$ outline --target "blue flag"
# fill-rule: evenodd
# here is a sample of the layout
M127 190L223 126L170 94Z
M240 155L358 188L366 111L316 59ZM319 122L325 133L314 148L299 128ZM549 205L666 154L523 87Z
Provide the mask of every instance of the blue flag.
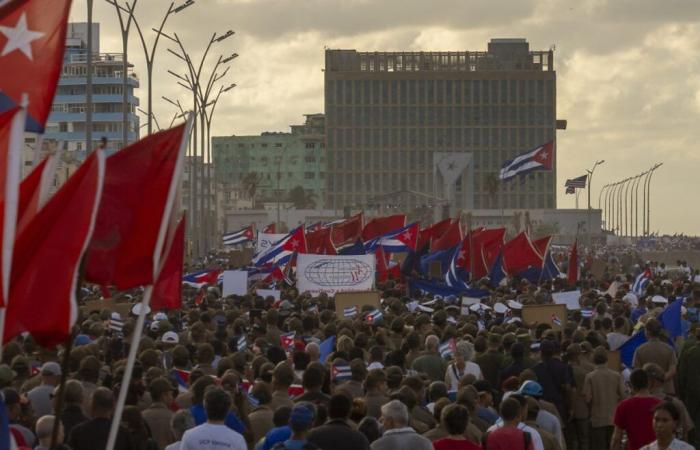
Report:
M489 277L490 283L493 288L497 287L500 283L506 276L505 271L503 267L503 253L501 250L498 255L491 268L489 273Z
M464 295L471 297L478 298L484 297L489 295L488 291L477 289L469 289L461 287L455 287L455 288L442 284L428 281L413 279L409 279L409 288L411 291L420 290L429 294L445 297L453 296L457 297Z
M682 335L681 308L683 299L679 298L667 306L658 317L663 329L667 331L672 346L675 338ZM627 341L619 348L622 363L629 367L632 367L634 353L636 349L647 341L644 330L640 330Z
M335 342L335 336L331 336L319 344L320 350L320 362L325 363L327 358L333 351L334 346Z
M10 440L9 421L9 417L7 408L4 402L4 398L0 392L0 450L10 450Z

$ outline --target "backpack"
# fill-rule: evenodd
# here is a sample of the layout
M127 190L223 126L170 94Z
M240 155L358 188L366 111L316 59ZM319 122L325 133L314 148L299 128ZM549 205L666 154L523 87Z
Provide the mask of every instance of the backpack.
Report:
M523 448L524 450L528 450L530 446L531 442L531 434L528 432L523 431L524 446ZM482 440L482 450L487 450L487 439L490 432L486 432L483 437Z

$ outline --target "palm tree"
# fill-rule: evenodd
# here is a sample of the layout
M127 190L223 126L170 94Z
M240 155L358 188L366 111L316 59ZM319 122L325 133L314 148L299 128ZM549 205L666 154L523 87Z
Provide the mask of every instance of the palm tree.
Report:
M296 209L304 209L308 208L311 209L315 208L316 203L314 199L315 195L311 192L307 192L302 186L298 185L290 190L288 194L288 201L293 204Z
M261 184L264 177L261 174L253 172L249 172L242 178L241 182L241 186L243 190L247 197L251 199L253 204L254 209L256 205L256 197L257 191Z

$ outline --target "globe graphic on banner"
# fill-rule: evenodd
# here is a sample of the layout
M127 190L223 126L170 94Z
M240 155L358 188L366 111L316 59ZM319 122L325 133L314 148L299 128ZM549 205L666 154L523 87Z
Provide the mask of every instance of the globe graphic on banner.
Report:
M322 259L314 262L305 268L304 275L308 280L320 286L327 287L351 286L360 284L374 274L371 266L359 260L351 259L343 259L339 260L329 259Z

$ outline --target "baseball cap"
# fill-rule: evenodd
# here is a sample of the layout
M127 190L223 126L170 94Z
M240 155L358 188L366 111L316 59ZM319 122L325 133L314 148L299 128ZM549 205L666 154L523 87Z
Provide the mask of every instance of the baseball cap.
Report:
M91 343L91 339L88 335L82 334L78 334L75 338L73 343L74 347L79 347L85 345L87 345Z
M155 333L157 333L159 330L159 322L157 321L152 321L150 325L150 330Z
M159 312L155 314L154 319L156 321L168 320L168 319L167 315L163 312Z
M179 337L176 333L172 331L169 331L164 333L161 339L162 343L173 344L178 344L179 342Z
M498 302L494 304L493 309L496 313L500 314L504 314L507 312L508 308L502 303Z
M54 362L47 362L42 365L41 370L41 374L44 375L49 375L60 376L61 374L61 367L58 363Z
M292 409L289 420L290 425L294 425L302 427L308 427L312 425L314 421L315 417L315 412L311 404L300 403L300 404L295 405Z
M143 303L135 303L131 310L131 313L136 316L139 316L141 312L142 304ZM145 314L149 314L151 312L151 308L147 305L145 308Z
M543 389L541 385L536 381L528 380L523 383L519 389L518 393L522 395L534 397L541 397L543 394Z

